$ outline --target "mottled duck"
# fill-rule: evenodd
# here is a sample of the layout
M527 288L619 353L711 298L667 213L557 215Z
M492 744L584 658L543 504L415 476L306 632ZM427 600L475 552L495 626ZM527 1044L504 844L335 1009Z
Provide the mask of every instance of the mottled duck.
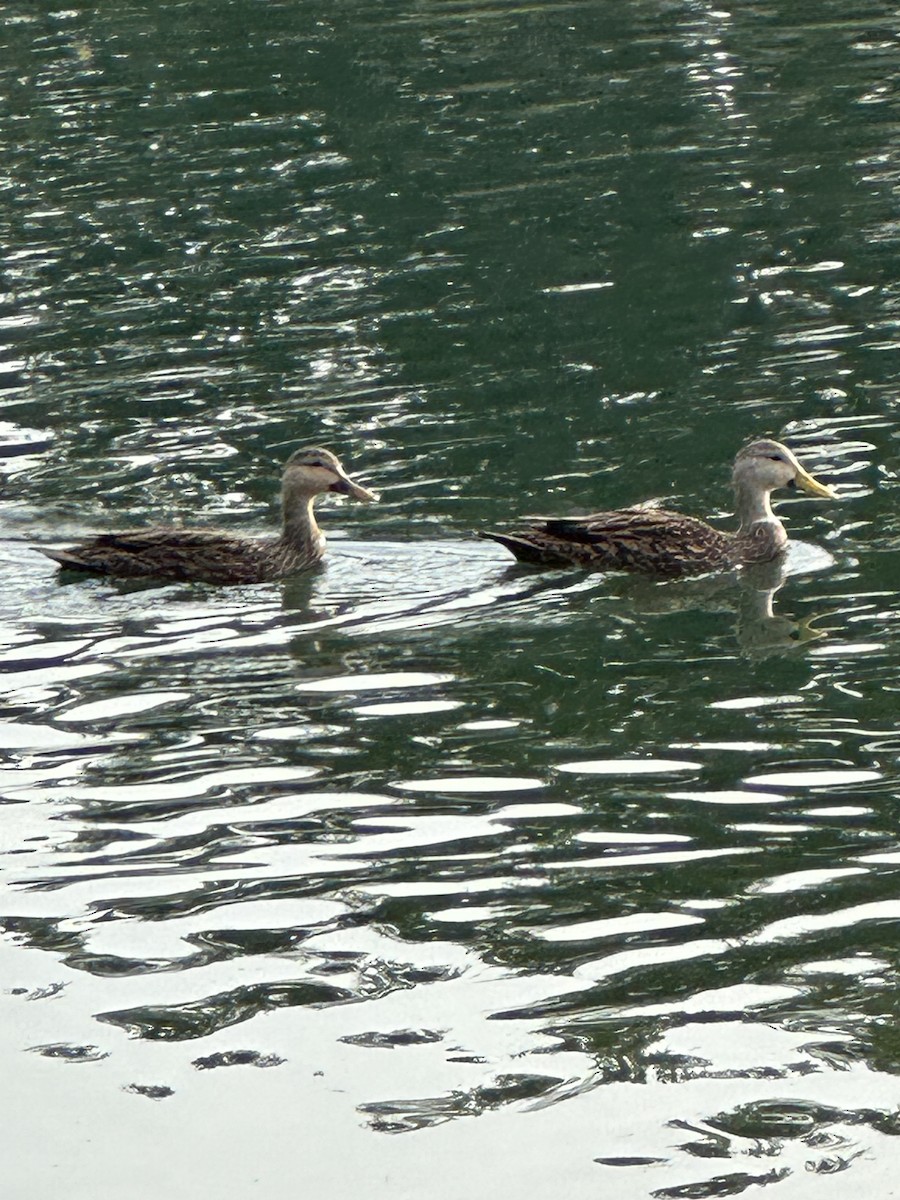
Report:
M324 555L325 539L314 517L315 497L326 492L343 493L363 502L375 499L374 494L348 476L334 453L318 447L294 451L285 464L282 481L283 529L278 537L244 537L217 530L154 527L142 530L102 534L62 550L34 547L59 563L63 569L128 578L146 577L226 584L256 583L275 580L318 564Z
M479 536L495 540L510 550L521 562L549 566L573 565L608 570L621 570L666 576L690 575L776 559L785 549L788 539L784 526L771 509L770 496L775 489L795 487L812 496L835 499L835 492L808 473L788 448L775 440L759 439L740 449L735 459L732 478L739 529L734 533L721 532L702 520L648 505L565 518L529 518L533 523L508 533L480 531Z

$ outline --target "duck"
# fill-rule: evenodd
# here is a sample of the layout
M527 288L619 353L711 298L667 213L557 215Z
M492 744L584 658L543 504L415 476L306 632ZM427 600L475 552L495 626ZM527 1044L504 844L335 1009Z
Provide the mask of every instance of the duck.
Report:
M378 497L348 475L334 452L318 447L297 449L284 464L281 492L283 523L279 536L247 537L212 529L153 527L131 531L103 533L64 549L32 547L57 562L62 570L124 578L152 578L220 584L241 584L273 581L320 564L325 552L325 539L315 519L314 504L319 495L329 492L340 493L366 503Z
M722 532L703 520L655 506L652 502L589 515L557 518L526 518L532 523L510 532L478 531L478 535L504 545L520 562L545 566L572 566L674 577L699 574L773 560L783 554L789 540L784 525L771 508L771 493L780 488L795 488L813 497L837 499L835 491L808 473L788 447L773 439L759 438L742 447L735 457L732 475L738 531Z

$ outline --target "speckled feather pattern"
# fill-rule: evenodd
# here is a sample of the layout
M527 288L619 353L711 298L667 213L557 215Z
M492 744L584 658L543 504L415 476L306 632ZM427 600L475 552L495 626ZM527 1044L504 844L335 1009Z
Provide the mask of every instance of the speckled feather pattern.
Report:
M481 536L497 541L511 551L519 561L541 565L573 565L598 569L631 571L668 576L696 574L775 557L781 547L765 536L741 536L723 533L701 520L662 509L637 506L633 508L597 513L582 517L546 519L535 525L506 533L482 532Z
M250 583L271 581L315 565L323 558L324 541L299 547L280 537L254 539L244 538L213 530L184 530L159 527L129 533L121 532L104 534L60 551L43 550L64 568L128 578L163 577L176 580L218 583Z

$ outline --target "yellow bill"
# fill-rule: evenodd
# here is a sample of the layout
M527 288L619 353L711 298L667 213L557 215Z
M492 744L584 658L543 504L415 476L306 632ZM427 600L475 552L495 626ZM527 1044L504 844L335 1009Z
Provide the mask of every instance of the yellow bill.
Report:
M801 466L797 464L795 479L796 486L806 494L820 498L837 499L837 493L828 485L822 483L809 473Z

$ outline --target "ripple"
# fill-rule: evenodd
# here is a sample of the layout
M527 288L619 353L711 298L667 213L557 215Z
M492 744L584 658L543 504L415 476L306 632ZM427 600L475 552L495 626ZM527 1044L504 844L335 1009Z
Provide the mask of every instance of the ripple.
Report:
M879 960L868 957L834 959L805 962L797 969L805 974L831 974L864 977L871 974L884 972L890 968L886 960Z
M708 705L711 709L734 710L748 710L780 707L790 705L796 705L805 703L804 698L800 696L784 695L786 696L749 696L717 701Z
M835 642L825 645L811 647L809 653L811 657L820 658L827 658L845 656L863 656L884 651L889 647L883 642Z
M187 778L180 776L163 782L109 787L73 788L71 794L79 798L134 804L150 801L161 801L198 796L218 788L229 788L246 784L293 783L313 778L320 773L318 768L307 766L293 766L273 767L254 766L211 772Z
M808 817L822 817L826 818L837 817L859 817L872 815L874 810L870 807L845 805L847 806L829 806L817 808L804 809L804 815Z
M544 287L542 290L544 294L561 295L600 291L614 287L614 281L595 281L570 284L564 284Z
M761 852L757 848L740 847L731 849L698 849L679 851L664 851L639 854L625 854L614 852L598 859L574 859L570 861L555 861L544 864L546 870L602 868L617 868L640 866L658 866L674 864L683 864L711 859L748 855Z
M449 776L393 782L391 786L405 791L473 794L520 791L540 789L548 786L543 781L529 777L517 777L487 775L459 777Z
M752 1012L761 1008L779 1005L797 998L802 994L800 988L783 985L771 985L746 983L699 993L678 1001L621 1009L618 1015L648 1017L678 1013L691 1014L702 1014L719 1013L726 1014Z
M837 769L793 770L762 774L745 778L742 782L750 787L775 787L787 789L800 788L832 788L882 779L881 773L874 770L847 768Z
M94 1045L85 1046L62 1043L28 1046L29 1051L50 1058L60 1059L68 1063L80 1063L101 1061L109 1055Z
M486 921L496 921L506 914L497 909L490 907L465 906L457 908L431 911L427 914L430 919L438 922L453 923L476 923Z
M361 894L405 898L427 898L445 896L479 894L485 892L510 892L548 887L548 881L540 876L524 876L492 877L440 881L424 880L371 884L365 883L358 885L356 890Z
M654 759L622 759L579 760L555 765L557 770L569 773L600 775L635 775L660 774L695 771L701 771L702 765L698 763L682 760Z
M575 840L581 842L606 844L611 845L631 845L638 844L643 845L659 843L687 843L693 841L691 836L675 834L636 831L632 833L584 831L577 834Z
M48 430L22 427L7 421L0 421L0 458L3 462L3 471L6 476L10 476L20 471L26 471L32 468L31 456L47 450L54 440L54 434ZM25 362L8 362L0 363L0 377L8 371L17 372L25 367ZM9 328L10 320L0 320L0 329ZM27 316L14 319L18 322L33 320Z
M819 934L827 934L839 929L854 928L870 922L888 922L892 924L900 921L900 901L886 900L861 904L827 913L802 914L773 922L748 939L750 943L767 945L781 941L794 941L814 937Z
M559 942L582 941L621 936L636 933L656 932L702 924L705 919L687 914L667 913L640 913L622 917L553 927L534 931L533 936L548 941Z
M454 676L449 674L398 671L372 674L351 674L306 681L295 685L297 691L306 692L335 693L436 686L454 681Z
M788 802L790 798L779 793L758 791L744 791L734 789L726 790L691 791L666 793L669 799L694 801L705 804L720 805L755 805L784 804Z
M255 901L245 901L226 904L211 912L201 912L181 917L175 916L163 921L125 922L106 922L94 925L88 930L85 945L93 954L126 959L140 958L175 961L195 953L197 939L237 931L309 930L331 926L335 920L347 913L346 905L312 898L301 899L268 897Z
M368 810L375 812L404 803L401 797L362 792L324 791L303 790L242 804L240 807L205 807L201 810L184 812L178 815L167 814L163 833L166 838L177 838L199 834L220 823L237 830L269 826L276 827L284 823L321 814L336 813L346 809ZM123 830L151 833L159 828L158 818L129 819L127 804L120 815ZM291 774L285 777L289 783L295 777Z
M365 705L354 707L350 711L361 716L411 716L448 711L462 707L463 701L440 700L424 701L395 702L388 702Z
M136 714L191 698L191 693L182 691L164 691L111 697L108 699L77 705L59 714L59 719L69 722L92 722L116 719L123 716Z
M462 730L477 732L488 732L500 730L513 729L519 727L521 723L520 721L505 719L483 719L459 723L458 728Z
M702 939L677 945L649 945L639 949L622 951L610 954L601 959L581 964L573 971L576 978L586 978L596 981L604 980L633 971L637 968L691 961L708 957L717 958L729 953L731 949L727 941L719 939Z
M773 878L761 880L750 887L750 892L754 894L766 894L773 895L801 891L820 887L835 880L867 874L864 867L834 867L832 868L813 869L787 873Z

